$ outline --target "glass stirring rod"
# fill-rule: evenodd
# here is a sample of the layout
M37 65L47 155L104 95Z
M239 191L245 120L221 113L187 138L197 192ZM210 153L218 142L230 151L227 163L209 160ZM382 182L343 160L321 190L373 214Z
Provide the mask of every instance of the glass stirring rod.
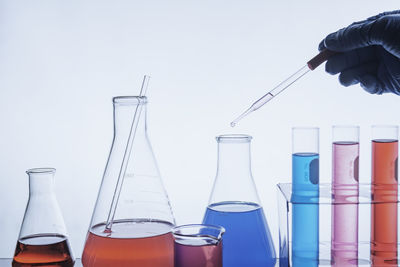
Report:
M283 81L270 91L252 104L249 108L238 117L230 123L231 127L235 127L238 122L246 116L256 110L260 108L276 96L287 88L306 74L311 70L315 69L321 64L327 60L328 58L337 53L330 50L324 49L317 55L307 62L307 64Z
M142 112L143 107L140 103L142 97L146 96L147 91L150 78L151 77L145 74L142 84L138 100L139 102L133 115L133 119L131 125L129 134L122 161L117 182L109 211L105 228L104 232L109 234L113 231L111 229L113 224L115 215L125 177L126 172L128 164L130 158L134 139L135 139L137 129L139 120Z

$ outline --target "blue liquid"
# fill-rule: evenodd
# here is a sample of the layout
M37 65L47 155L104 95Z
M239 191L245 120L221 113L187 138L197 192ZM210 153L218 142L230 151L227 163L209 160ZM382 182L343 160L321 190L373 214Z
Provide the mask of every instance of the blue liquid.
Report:
M319 207L318 203L319 189L319 155L312 153L300 153L292 155L292 202L293 206L292 219L292 262L294 267L298 267L306 266L311 267L318 266L319 250Z
M247 266L256 267L262 267L275 266L276 259L274 246L270 232L265 217L262 207L255 203L237 202L223 202L210 205L207 209L202 223L222 226L227 230L223 237L223 267L243 267Z

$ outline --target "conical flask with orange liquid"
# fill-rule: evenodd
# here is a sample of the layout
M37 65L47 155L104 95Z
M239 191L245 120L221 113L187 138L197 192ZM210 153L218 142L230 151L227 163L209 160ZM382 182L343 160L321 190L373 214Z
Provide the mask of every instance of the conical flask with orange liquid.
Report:
M88 267L122 266L137 267L173 267L174 261L174 239L171 231L175 223L168 197L164 188L147 133L146 120L146 114L147 98L142 96L123 96L113 98L114 112L114 136L111 150L106 167L88 233L82 257L83 266Z
M54 189L54 175L56 170L53 168L34 168L26 171L29 177L29 197L16 248L12 264L13 267L26 267L41 266L64 267L73 267L75 262L69 242L63 217L57 201Z

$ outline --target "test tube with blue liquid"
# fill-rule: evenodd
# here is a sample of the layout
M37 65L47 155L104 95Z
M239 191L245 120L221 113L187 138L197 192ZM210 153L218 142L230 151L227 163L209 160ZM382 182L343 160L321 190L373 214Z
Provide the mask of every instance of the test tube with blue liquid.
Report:
M318 267L319 249L319 156L319 129L312 127L292 128L293 155L292 153L292 201L293 205L292 218L292 262L294 267L301 267L305 266L310 267Z

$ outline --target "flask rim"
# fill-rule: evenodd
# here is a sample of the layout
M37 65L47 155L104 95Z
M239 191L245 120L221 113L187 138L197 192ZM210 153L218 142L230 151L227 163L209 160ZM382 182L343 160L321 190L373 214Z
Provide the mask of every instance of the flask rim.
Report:
M318 130L319 132L319 127L313 126L296 126L291 128L293 129L291 130Z
M217 142L220 143L242 143L249 142L252 140L252 136L244 134L223 134L225 135L220 135L216 137Z
M148 101L146 96L115 96L117 97L113 97L113 102L114 104L127 105L131 105L146 104Z
M43 167L39 168L33 168L26 170L26 173L29 174L53 174L57 171L56 170L55 168L47 167Z
M360 127L361 126L356 125L346 124L340 124L338 125L332 125L332 129L358 129L359 131Z
M376 124L378 125L373 125L372 124L371 129L394 129L398 130L399 128L399 126L398 125L382 124Z
M172 234L176 237L183 237L195 239L201 239L205 237L203 234L201 234L199 230L204 229L209 229L214 230L218 232L218 236L213 236L207 235L207 237L211 237L215 239L220 240L224 234L225 234L226 230L223 226L206 224L185 224L187 225L183 225L175 226L172 230ZM188 233L183 232L186 230L193 230ZM199 233L196 233L196 229L197 231Z

